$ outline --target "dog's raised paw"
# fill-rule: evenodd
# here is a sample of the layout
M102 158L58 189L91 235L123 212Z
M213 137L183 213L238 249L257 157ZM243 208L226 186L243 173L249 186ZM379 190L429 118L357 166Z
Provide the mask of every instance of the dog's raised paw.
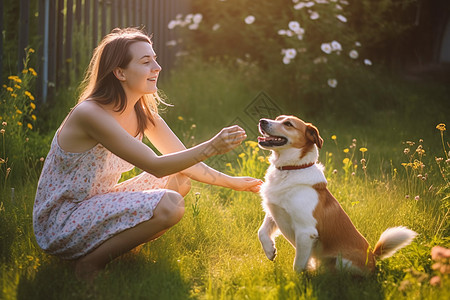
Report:
M268 251L265 250L265 253L268 259L272 261L275 259L277 253L277 249L275 248L272 249Z

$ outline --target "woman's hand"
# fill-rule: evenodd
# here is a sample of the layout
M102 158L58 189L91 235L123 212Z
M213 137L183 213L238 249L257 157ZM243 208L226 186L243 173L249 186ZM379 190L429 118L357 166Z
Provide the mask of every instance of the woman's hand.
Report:
M229 177L229 187L237 191L248 191L256 193L258 193L263 182L262 180L250 177Z
M226 153L241 144L241 142L245 140L247 136L245 132L242 128L237 125L232 126L224 128L214 137L208 141L209 145L208 152L214 155L222 154Z

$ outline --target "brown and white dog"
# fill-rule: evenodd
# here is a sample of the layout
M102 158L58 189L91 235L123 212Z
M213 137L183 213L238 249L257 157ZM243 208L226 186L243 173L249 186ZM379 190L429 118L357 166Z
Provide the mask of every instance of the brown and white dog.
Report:
M322 147L323 141L316 127L293 116L282 115L273 120L261 119L259 123L259 130L263 137L258 137L259 146L264 149L271 150L270 165L265 176L265 182L261 188L261 194L266 215L263 223L258 232L260 241L268 259L272 260L276 257L275 238L279 230L296 249L294 264L294 270L298 272L305 270L308 265L312 267L320 262L323 266L347 270L353 273L361 274L375 269L375 260L389 257L401 248L409 244L418 234L404 227L398 227L390 228L383 232L373 251L367 241L355 227L339 203L327 188L327 181L323 172L323 166L317 162L318 158L318 150Z

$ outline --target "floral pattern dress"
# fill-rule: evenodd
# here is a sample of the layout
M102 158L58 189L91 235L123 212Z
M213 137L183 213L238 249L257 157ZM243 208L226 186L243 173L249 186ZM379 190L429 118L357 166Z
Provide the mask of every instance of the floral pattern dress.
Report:
M49 254L56 255L64 259L76 259L88 253L113 236L151 218L154 210L165 192L168 177L158 178L146 172L118 184L121 174L132 169L133 165L116 156L100 144L82 153L73 153L64 151L59 145L57 140L58 130L53 139L50 150L45 161L39 181L34 204L33 217L33 225L37 242L41 248Z

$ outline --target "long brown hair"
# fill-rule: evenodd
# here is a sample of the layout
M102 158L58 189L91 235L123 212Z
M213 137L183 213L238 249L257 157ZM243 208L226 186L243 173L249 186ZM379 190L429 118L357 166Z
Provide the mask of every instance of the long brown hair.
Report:
M122 112L126 109L127 103L126 95L119 81L113 73L113 70L118 67L122 68L126 68L132 58L129 49L130 45L140 41L147 42L152 45L151 38L137 28L127 28L123 29L115 28L110 34L106 35L94 51L93 56L88 67L85 77L81 85L82 91L78 103L88 99L96 101L104 105L114 103L114 111ZM138 121L138 134L143 134L150 122L154 125L154 114L158 114L158 105L160 102L164 103L159 97L157 93L142 96L136 104L134 108L136 112Z

